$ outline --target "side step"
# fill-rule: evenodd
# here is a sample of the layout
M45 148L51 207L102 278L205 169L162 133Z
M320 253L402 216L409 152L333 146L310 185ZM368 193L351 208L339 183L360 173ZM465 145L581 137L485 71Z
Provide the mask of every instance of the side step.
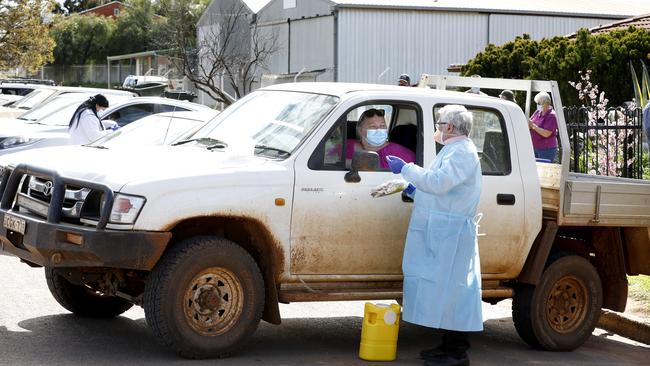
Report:
M401 299L402 295L402 281L398 282L383 283L343 282L317 283L304 283L306 282L282 284L279 293L279 300L284 303L293 302L326 301L378 300L388 300Z
M398 282L384 283L364 283L344 282L322 283L286 283L281 285L279 292L279 301L283 303L296 302L325 301L381 300L397 300L402 298L402 281ZM485 281L483 285L482 296L483 300L490 299L503 299L513 297L514 293L512 288L498 284L498 281Z

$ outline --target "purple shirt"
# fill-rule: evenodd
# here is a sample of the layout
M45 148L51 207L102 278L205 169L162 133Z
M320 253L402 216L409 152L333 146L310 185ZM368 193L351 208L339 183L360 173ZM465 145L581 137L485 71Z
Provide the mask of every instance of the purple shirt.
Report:
M539 127L552 132L548 138L545 138L533 130L530 130L534 150L543 149L557 148L558 145L557 140L557 118L554 110L551 109L543 115L539 111L535 111L531 118L532 122Z
M380 164L381 168L389 168L388 164L386 160L386 156L391 155L399 157L405 161L406 163L415 162L415 153L409 149L401 145L394 143L390 142L381 149L376 151L379 156ZM357 140L353 139L348 139L346 145L346 158L351 159L354 154L355 148L360 148L361 146Z

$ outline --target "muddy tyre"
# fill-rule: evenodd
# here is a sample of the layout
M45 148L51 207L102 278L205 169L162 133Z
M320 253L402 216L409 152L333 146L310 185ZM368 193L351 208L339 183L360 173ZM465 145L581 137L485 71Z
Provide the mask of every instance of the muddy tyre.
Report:
M199 359L228 357L235 350L256 330L262 314L264 303L264 284L262 274L254 259L241 247L226 239L213 237L195 237L180 242L167 252L153 270L145 286L144 305L146 321L160 340L183 357Z
M535 348L552 351L570 351L582 345L592 333L599 317L602 304L602 285L596 269L584 258L574 255L566 255L560 257L552 258L545 269L537 286L523 286L516 289L512 307L513 319L517 332L524 341Z
M133 304L121 298L105 296L98 294L91 289L85 286L72 284L65 277L60 275L55 269L45 267L46 280L49 290L57 302L66 309L78 316L94 318L110 318L115 317L125 312L131 308Z

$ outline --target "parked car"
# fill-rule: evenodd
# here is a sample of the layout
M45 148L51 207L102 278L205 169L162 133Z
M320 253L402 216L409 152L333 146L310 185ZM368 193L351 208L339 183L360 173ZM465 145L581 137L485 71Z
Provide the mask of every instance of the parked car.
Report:
M43 86L41 85L25 96L21 99L7 106L0 107L0 118L10 118L17 117L36 107L41 105L58 96L64 94L76 93L95 94L103 94L108 97L109 95L136 96L134 93L121 90L105 89L91 88L75 87Z
M69 122L78 105L88 98L91 94L71 93L58 96L42 106L27 113L14 120L0 120L0 155L47 146L66 145L70 143L67 131ZM214 110L203 105L184 101L158 97L128 97L107 94L110 107L100 113L100 120L107 126L116 123L120 126L124 126L138 119L154 114L169 112L199 111L207 115L214 115Z
M224 357L238 348L256 329L261 318L276 325L281 322L279 304L302 301L395 299L401 297L403 248L412 205L398 195L375 199L369 193L379 184L396 178L389 169L379 169L378 153L358 150L350 160L346 154L347 138L353 138L358 114L370 108L383 108L390 133L404 122L415 127L399 144L413 146L417 164L429 167L437 153L433 135L442 105L463 104L475 116L471 137L477 147L483 180L479 212L483 212L478 239L481 260L483 300L493 303L513 297L513 324L524 341L541 349L563 351L579 347L592 333L603 307L621 312L626 306L627 275L650 274L650 185L649 181L569 173L571 148L562 112L557 114L562 164L536 163L525 114L516 104L493 97L458 92L382 85L330 83L291 83L262 88L240 99L182 144L128 149L62 147L45 154L33 154L16 165L3 163L0 211L2 251L18 256L28 265L45 267L46 280L54 299L71 312L84 316L115 317L135 304L143 306L147 323L160 341L187 358ZM501 88L531 92L545 91L561 106L557 82L482 78L479 83ZM61 214L79 200L63 194L66 186L89 189L76 219ZM437 77L437 87L475 88L477 79L446 76ZM27 189L37 192L37 196L24 197Z
M43 87L43 84L36 84L16 82L12 81L8 81L2 80L0 83L0 105L5 106L9 104L17 101L21 99L34 90L38 88Z
M211 109L196 111L166 112L146 116L95 141L87 145L91 147L106 148L118 148L124 146L135 146L168 145L180 140L187 139L206 123L218 115L218 111Z
M3 156L10 162L17 163L30 160L30 156L41 155L58 154L58 149L65 148L75 148L82 154L89 149L93 148L114 150L120 148L153 146L157 145L172 144L178 141L185 141L207 122L220 113L216 110L198 111L168 112L146 116L85 146L51 146L38 149L32 149L24 150ZM78 219L84 201L90 190L86 188L66 187L65 197L76 198L76 202L72 205L63 209L62 216L69 218ZM38 192L28 189L25 193L26 197L33 198L38 196ZM38 177L32 177L33 184L43 183ZM61 139L67 139L67 133L59 133Z

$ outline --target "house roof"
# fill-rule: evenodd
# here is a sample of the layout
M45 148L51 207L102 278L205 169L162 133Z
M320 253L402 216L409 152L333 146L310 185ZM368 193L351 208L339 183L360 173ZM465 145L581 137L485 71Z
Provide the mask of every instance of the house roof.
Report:
M589 29L590 32L595 35L607 33L617 30L626 29L631 26L638 28L650 30L650 14L646 14L626 19L612 23L603 25ZM576 36L576 32L572 34L566 37L572 38Z
M114 1L104 4L91 8L79 12L78 14L82 14L95 11L99 9L113 5L116 5L125 6L125 4L123 4L119 1Z
M328 0L338 7L391 8L433 10L488 12L520 14L567 16L595 18L626 18L641 14L650 13L650 2L646 0L574 0L570 1L564 0L540 0L532 1L510 0L402 0L398 1L390 0Z

